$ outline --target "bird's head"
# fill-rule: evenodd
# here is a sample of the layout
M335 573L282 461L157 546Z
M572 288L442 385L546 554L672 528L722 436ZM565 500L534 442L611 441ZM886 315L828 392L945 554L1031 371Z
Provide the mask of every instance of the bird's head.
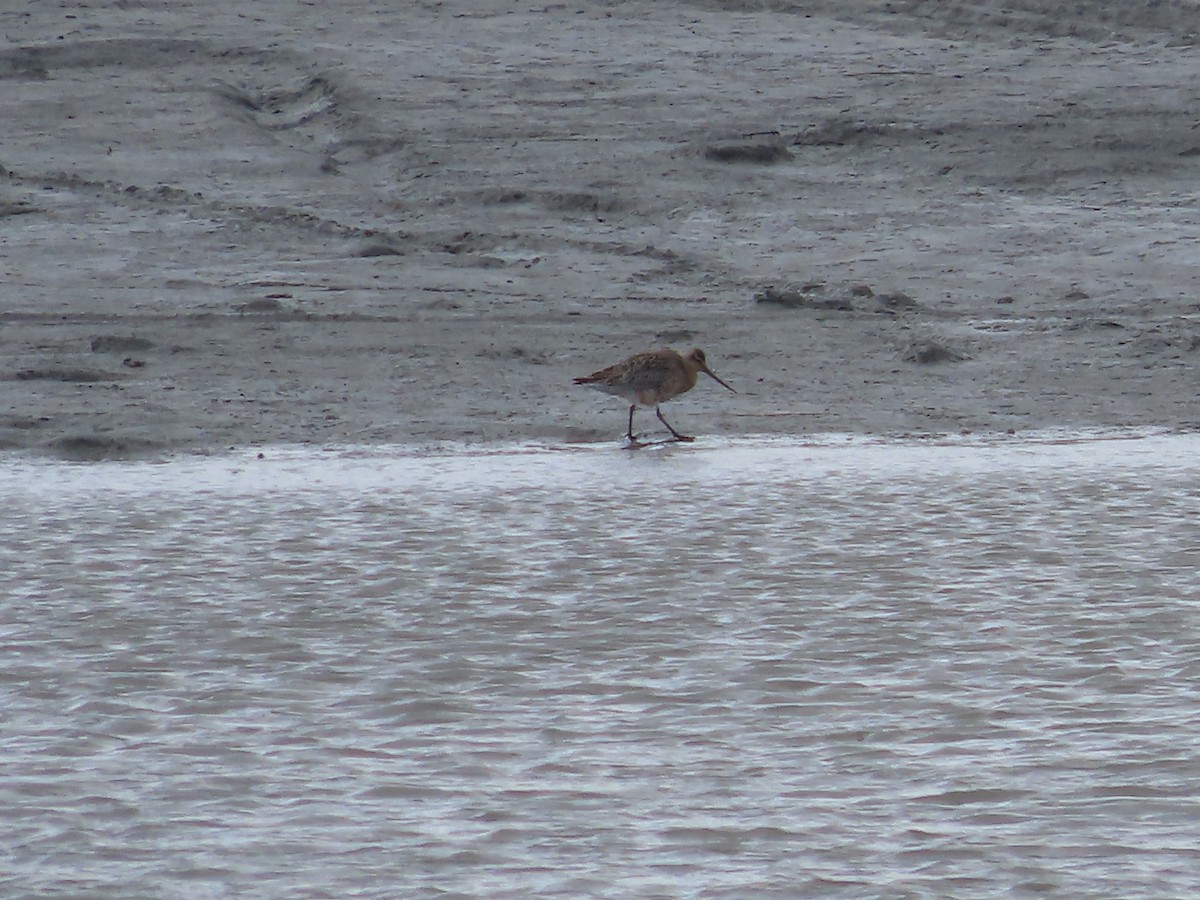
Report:
M704 352L699 348L695 348L689 352L685 358L696 371L703 372L716 381L724 387L732 392L737 393L737 391L719 377L708 367Z

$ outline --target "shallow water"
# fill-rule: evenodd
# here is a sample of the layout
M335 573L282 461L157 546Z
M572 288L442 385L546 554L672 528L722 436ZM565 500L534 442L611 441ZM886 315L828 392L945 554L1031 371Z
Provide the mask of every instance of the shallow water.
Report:
M1186 896L1200 891L1200 645L1197 435L1147 435L1125 440L711 442L632 453L601 447L417 455L405 450L273 451L220 458L84 466L16 460L0 466L0 687L3 691L0 892L4 897L817 896Z

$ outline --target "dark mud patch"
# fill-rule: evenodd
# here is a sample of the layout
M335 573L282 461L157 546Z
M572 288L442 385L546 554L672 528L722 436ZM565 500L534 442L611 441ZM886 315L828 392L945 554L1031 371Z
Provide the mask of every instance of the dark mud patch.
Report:
M184 39L137 37L73 41L18 47L0 52L0 78L46 78L55 70L73 70L112 66L144 68L162 68L200 54L207 54L207 47L199 41Z
M101 335L93 338L90 343L90 351L99 353L112 352L123 353L137 351L144 351L154 347L153 341L132 335L123 336L119 335Z
M236 307L236 311L242 315L263 316L289 316L294 311L278 299L273 297L265 297L251 300Z
M619 211L625 208L626 204L619 196L601 193L567 191L563 192L550 192L541 197L542 204L551 211L563 213L610 213Z
M69 368L33 368L20 370L13 375L14 379L20 381L49 381L71 383L92 383L114 381L120 377L116 374L92 369Z
M923 365L932 365L964 361L968 357L938 342L930 340L920 340L912 343L902 352L901 357L906 362Z
M529 192L521 189L496 189L483 192L478 197L479 201L488 205L510 205L528 203L532 198Z
M704 146L703 158L716 162L731 164L743 163L754 164L774 164L788 161L794 158L780 135L774 133L766 136L713 141Z
M15 201L13 202L0 202L0 218L5 218L20 215L39 213L43 210L33 205L23 201Z
M49 421L49 417L39 417L15 415L0 417L0 428L5 428L23 431L26 431L42 427Z
M835 117L812 125L798 132L792 139L792 146L811 147L856 145L879 142L893 142L901 140L910 140L940 133L936 127L875 122L845 117Z
M143 439L102 435L71 435L54 440L47 445L47 450L63 459L70 461L84 462L145 457L161 450L161 446Z
M391 244L379 242L375 242L367 245L356 252L354 255L360 258L370 258L392 256L401 256L405 255L405 250Z
M656 336L656 340L664 344L684 342L693 340L695 336L692 331L685 329L667 329L659 332Z
M517 346L509 348L489 348L482 351L478 354L481 358L496 360L507 360L536 365L544 365L552 360L552 355L539 350L530 350Z
M831 284L821 281L789 284L782 287L766 286L754 294L755 303L779 306L784 308L842 312L867 312L895 314L904 311L916 311L921 307L912 296L902 291L896 291L878 294L868 285L859 283Z

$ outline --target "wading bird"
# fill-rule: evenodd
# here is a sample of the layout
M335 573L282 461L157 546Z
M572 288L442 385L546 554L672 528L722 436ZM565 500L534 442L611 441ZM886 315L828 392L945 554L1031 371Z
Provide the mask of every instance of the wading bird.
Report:
M684 356L671 349L657 349L636 354L619 363L586 376L575 378L573 383L593 387L605 393L621 397L630 402L629 418L627 436L632 445L638 444L633 433L633 415L637 406L654 407L657 416L677 441L693 441L693 437L678 433L664 418L659 408L660 404L688 391L696 385L699 373L703 372L732 392L738 393L708 368L704 352L697 347Z

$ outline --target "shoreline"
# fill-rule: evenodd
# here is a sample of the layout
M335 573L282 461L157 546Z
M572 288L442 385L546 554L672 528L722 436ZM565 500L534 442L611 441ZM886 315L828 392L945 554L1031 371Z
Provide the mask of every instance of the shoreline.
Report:
M869 2L815 4L807 17L738 4L642 3L526 11L495 0L383 11L351 3L336 28L286 0L264 0L251 22L233 4L3 16L0 111L14 128L0 161L0 237L8 249L5 302L0 308L0 450L99 458L283 443L605 441L623 428L621 404L571 385L571 379L655 346L702 347L737 397L696 389L665 407L687 432L706 435L993 431L1138 426L1186 429L1199 422L1200 272L1190 263L1200 148L1189 99L1176 89L1195 70L1186 10L1156 8L1105 18L1103 3L1080 3L1070 23L1033 3L998 18L984 4L922 5L883 18ZM444 53L450 23L461 53Z
M235 465L323 458L338 460L460 460L600 453L614 453L618 457L656 457L661 455L735 451L822 451L836 449L849 451L887 448L992 449L1010 447L1033 449L1043 447L1106 444L1116 442L1139 442L1188 437L1200 433L1200 425L1178 427L1122 426L1091 428L1050 427L1023 431L903 432L879 433L811 432L800 434L773 432L710 435L688 442L650 440L632 449L623 438L563 441L505 439L488 442L447 440L404 443L339 441L326 443L262 443L224 447L145 447L115 452L109 447L82 447L76 452L48 452L43 448L0 449L0 466L107 463L157 466L212 461Z

